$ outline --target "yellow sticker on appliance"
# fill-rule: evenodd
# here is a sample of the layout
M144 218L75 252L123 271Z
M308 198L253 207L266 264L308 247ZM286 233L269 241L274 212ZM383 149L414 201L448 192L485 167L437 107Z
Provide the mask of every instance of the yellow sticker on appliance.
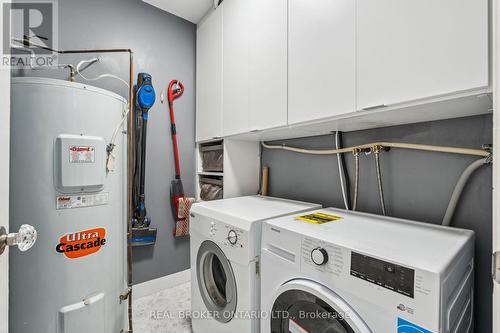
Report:
M304 221L309 223L318 224L323 224L333 222L342 219L342 217L327 214L323 213L313 213L308 215L300 216L299 216L294 219Z

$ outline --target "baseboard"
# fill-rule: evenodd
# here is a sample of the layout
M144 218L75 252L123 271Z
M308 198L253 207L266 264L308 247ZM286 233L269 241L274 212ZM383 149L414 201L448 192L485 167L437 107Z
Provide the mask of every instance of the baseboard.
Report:
M181 284L189 282L191 278L191 271L192 270L188 269L183 271L142 283L133 286L133 299L136 299L148 296L157 292L177 286Z

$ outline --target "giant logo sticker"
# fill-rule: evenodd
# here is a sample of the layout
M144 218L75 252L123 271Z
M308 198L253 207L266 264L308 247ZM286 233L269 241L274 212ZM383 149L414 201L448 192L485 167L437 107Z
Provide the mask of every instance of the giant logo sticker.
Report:
M66 258L75 259L87 256L95 253L101 250L102 247L106 245L106 228L96 228L93 229L66 234L59 239L59 243L56 247L56 252L63 254Z

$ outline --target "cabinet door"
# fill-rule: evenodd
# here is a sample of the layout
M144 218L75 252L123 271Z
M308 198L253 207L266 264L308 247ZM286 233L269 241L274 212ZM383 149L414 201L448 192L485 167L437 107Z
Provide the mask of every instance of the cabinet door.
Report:
M223 27L223 132L225 136L257 130L261 130L286 125L287 119L287 0L226 0L224 4Z
M262 130L287 125L287 5L287 0L246 0L252 4L250 63L250 89L249 94L251 130Z
M223 4L213 12L198 26L197 35L197 102L196 133L197 141L209 140L213 138L222 136L222 16Z
M6 68L0 68L0 152L3 157L0 162L0 226L6 227L7 233L9 230L9 197L10 139L10 71ZM9 251L7 248L3 254L4 255L0 255L0 332L8 333L9 329L8 325L9 321ZM4 29L3 15L0 15L0 35L3 35Z
M356 56L355 43L355 19L356 13L354 0L289 0L289 94L288 119L290 124L333 116L356 111L355 60Z
M250 37L251 37L250 24L250 12L252 0L224 0L223 27L223 132L224 136L241 133L248 132L252 126L249 121L250 103L250 84L249 61Z
M444 94L488 86L488 0L357 0L357 83L358 89L357 93L358 109L409 101Z

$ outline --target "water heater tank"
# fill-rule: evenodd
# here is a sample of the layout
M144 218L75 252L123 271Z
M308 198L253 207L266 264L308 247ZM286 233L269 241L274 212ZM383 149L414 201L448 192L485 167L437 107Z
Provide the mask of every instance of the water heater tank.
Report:
M86 85L58 80L38 78L13 78L11 93L11 132L10 229L17 230L24 222L32 225L38 230L38 240L34 247L22 255L16 250L10 251L10 331L18 333L52 332L63 333L102 333L119 332L125 328L126 302L120 304L119 296L126 288L126 136L121 132L116 141L114 172L108 172L106 166L106 147L125 113L126 101L116 94Z

